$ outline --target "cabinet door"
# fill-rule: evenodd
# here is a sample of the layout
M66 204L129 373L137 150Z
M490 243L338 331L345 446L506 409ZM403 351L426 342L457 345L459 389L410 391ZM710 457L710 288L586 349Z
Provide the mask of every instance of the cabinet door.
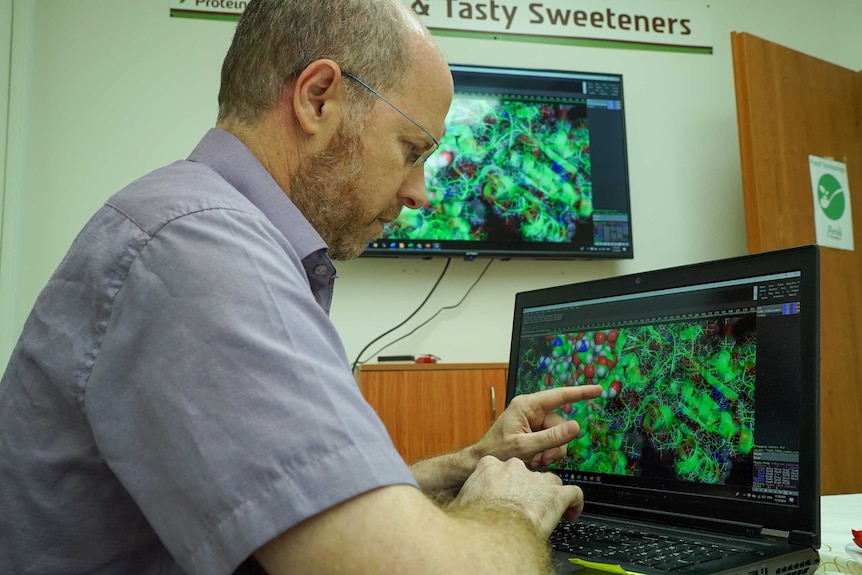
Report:
M399 453L409 462L422 458L454 450L479 439L491 425L493 418L502 411L505 399L506 369L497 369L362 371L361 378L363 393L387 428Z

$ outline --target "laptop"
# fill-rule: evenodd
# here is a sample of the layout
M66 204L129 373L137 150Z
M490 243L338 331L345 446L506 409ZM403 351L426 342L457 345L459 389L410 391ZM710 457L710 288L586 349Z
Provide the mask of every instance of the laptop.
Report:
M592 562L619 566L630 572L652 575L808 575L819 565L819 247L800 247L518 293L515 302L507 397L565 385L601 384L602 397L562 407L561 416L579 421L581 432L567 447L566 456L549 469L566 483L580 486L585 496L585 510L576 522L563 521L551 537L558 573L576 573Z

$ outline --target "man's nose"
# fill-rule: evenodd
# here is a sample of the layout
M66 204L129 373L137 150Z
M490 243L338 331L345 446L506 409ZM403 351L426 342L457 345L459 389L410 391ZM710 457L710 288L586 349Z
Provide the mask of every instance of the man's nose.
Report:
M425 182L424 166L418 166L410 171L410 173L398 192L398 198L405 207L412 209L417 209L425 205L427 200Z

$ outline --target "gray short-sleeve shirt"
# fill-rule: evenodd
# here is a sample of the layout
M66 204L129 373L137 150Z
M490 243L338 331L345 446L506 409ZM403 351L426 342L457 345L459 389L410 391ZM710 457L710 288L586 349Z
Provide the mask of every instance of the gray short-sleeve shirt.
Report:
M264 542L305 519L351 497L382 485L416 484L380 422L359 391L328 313L335 270L326 255L324 242L241 141L216 128L206 135L190 157L149 174L113 196L82 230L35 304L0 385L0 573L229 573Z

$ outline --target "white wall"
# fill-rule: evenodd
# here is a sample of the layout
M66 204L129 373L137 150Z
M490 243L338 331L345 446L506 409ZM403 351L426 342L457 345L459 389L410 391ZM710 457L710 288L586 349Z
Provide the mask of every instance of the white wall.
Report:
M6 165L6 136L8 132L9 86L11 54L12 6L12 0L0 0L0 269L2 269L3 207L3 199L5 195Z
M22 221L20 209L24 192L25 125L28 112L26 93L31 60L32 26L32 6L28 3L11 0L0 0L0 363L6 357L16 338L20 328L15 312L19 306L20 280L20 254L18 250Z
M434 353L447 362L506 361L514 293L520 290L741 254L746 248L729 33L743 30L852 69L862 69L862 6L855 0L722 0L710 3L715 54L701 55L444 38L440 41L452 62L618 72L624 75L636 258L619 262L496 261L461 308L445 312L413 336L387 349L386 353ZM4 258L2 272L14 280L0 286L0 323L17 334L37 294L85 220L112 193L137 176L188 153L215 118L219 68L235 24L169 18L167 2L122 0L13 0L33 7L32 49L25 57L32 69L28 85L10 88L29 95L29 112L23 125L24 153L8 170L23 173L20 183L5 192L4 205L17 204L14 216L17 226L15 258ZM341 264L332 316L342 334L351 360L368 341L401 321L419 305L443 268L444 260L361 260ZM453 261L439 291L413 323L368 350L372 352L445 305L455 304L482 270L485 261ZM0 343L0 358L6 360L12 341Z

